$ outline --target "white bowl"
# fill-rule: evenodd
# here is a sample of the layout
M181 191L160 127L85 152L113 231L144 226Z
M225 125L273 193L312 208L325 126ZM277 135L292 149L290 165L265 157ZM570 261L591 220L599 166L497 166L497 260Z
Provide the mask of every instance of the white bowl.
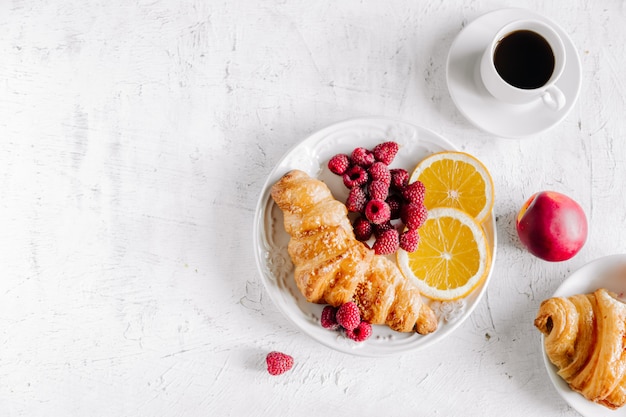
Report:
M578 294L594 293L597 289L604 288L617 294L626 294L626 254L617 254L600 258L587 264L569 276L558 288L553 297L567 297ZM573 408L585 417L626 417L626 406L616 410L611 410L588 400L580 394L570 389L568 385L557 373L557 369L548 358L545 351L544 337L542 334L541 341L544 362L550 378L559 395Z

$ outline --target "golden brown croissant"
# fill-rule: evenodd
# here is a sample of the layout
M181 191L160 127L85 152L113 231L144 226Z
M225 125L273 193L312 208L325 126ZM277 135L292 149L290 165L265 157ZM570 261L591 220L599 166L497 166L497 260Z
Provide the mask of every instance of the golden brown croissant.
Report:
M295 267L295 282L308 302L329 304L335 306L351 301L355 301L361 310L362 318L372 324L386 324L394 330L404 332L416 331L421 334L432 333L437 327L437 319L430 307L423 303L419 290L405 278L394 263L385 257L374 254L372 250L355 238L345 205L334 199L326 184L298 170L293 170L282 177L271 189L271 196L284 213L284 226L291 238L287 248Z
M592 401L612 409L620 408L626 401L626 353L625 349L626 325L626 304L616 299L615 295L604 289L600 289L593 293L577 295L567 298L559 297L551 298L542 302L534 324L545 336L545 351L551 362L559 369L558 373L569 385L572 389Z

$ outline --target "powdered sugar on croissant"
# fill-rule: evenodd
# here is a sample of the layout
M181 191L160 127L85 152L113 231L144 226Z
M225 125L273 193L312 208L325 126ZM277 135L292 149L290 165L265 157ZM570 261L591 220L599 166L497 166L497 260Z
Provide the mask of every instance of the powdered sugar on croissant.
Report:
M362 318L373 324L386 324L395 331L408 332L415 331L421 334L432 333L437 327L437 319L431 308L424 303L416 286L404 277L395 264L383 256L375 255L373 251L355 238L345 205L334 199L326 184L298 170L293 170L283 176L271 189L271 196L283 212L285 229L291 237L288 247L289 254L295 266L295 281L300 291L309 302L329 304L335 306L351 301L356 302L361 311Z

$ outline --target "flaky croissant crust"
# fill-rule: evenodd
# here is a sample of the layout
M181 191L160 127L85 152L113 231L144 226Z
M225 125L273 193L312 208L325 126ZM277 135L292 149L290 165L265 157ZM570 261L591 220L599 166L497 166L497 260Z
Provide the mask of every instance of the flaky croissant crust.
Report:
M294 278L299 289L307 301L337 306L350 301L357 302L364 320L374 324L386 324L395 331L408 332L415 331L421 334L432 333L437 327L437 319L430 307L423 302L417 287L405 278L394 263L385 257L374 254L372 250L355 238L345 205L334 198L326 184L298 170L293 170L284 175L271 189L271 196L283 213L285 229L291 238L288 247L289 254L295 266Z
M626 304L618 300L615 295L604 289L599 289L593 293L576 295L567 298L561 297L551 298L542 302L534 324L544 335L545 350L549 359L558 369L558 373L569 385L574 390L580 393L587 399L612 409L618 408L626 404L626 353L625 348L626 326Z

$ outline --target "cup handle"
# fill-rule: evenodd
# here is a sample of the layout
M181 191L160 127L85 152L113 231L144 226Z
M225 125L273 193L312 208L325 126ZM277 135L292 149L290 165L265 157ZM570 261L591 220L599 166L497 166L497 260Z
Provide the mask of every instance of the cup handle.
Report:
M564 94L557 86L552 86L546 90L542 96L543 101L551 110L557 111L563 108L566 103L566 99Z

